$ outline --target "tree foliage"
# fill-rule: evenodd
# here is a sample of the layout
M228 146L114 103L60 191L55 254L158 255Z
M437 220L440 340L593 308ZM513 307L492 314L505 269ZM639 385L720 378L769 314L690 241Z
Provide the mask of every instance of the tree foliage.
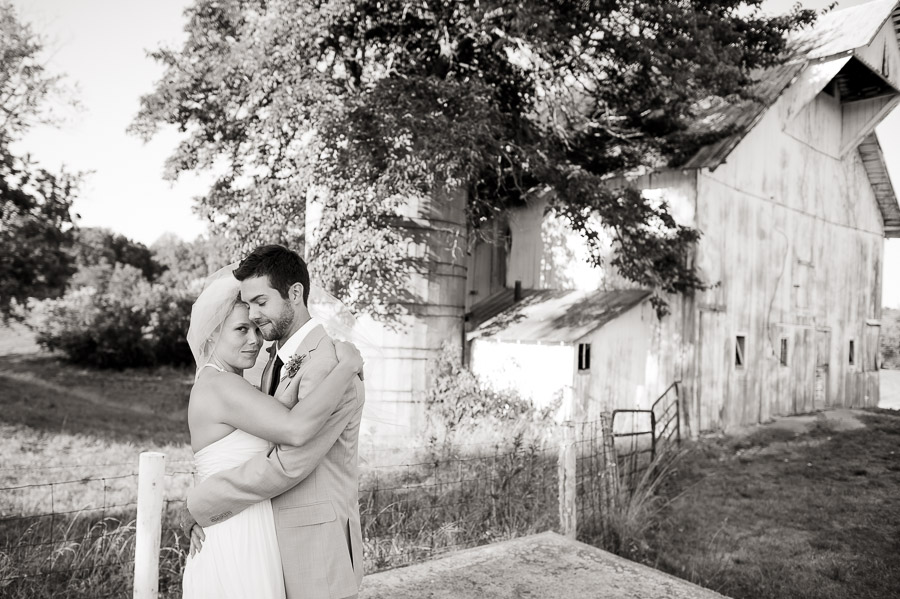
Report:
M115 265L128 265L138 270L143 278L150 282L155 281L167 268L156 260L152 251L143 244L130 239L105 228L95 227L82 227L75 231L72 251L78 271L72 282L74 287L93 286L104 290Z
M0 1L0 317L7 319L11 314L14 304L23 304L25 299L57 296L63 292L70 275L74 272L73 261L68 251L72 241L72 200L77 190L78 177L64 172L56 174L38 167L27 157L16 156L10 149L10 144L15 141L32 125L50 120L46 100L59 91L58 78L47 74L38 56L42 48L41 41L19 20L8 2Z
M229 263L229 252L223 240L215 237L202 236L190 242L184 240L171 232L163 235L151 245L153 259L165 269L159 281L170 286L196 290L197 295L202 289L202 283L208 275Z
M609 186L610 175L676 164L698 147L729 131L699 132L689 128L700 100L732 101L745 92L751 71L775 64L785 54L785 35L814 21L814 13L795 7L789 14L773 17L761 13L762 0L739 1L663 0L655 2L628 0L316 0L198 0L186 11L188 39L181 50L162 49L153 54L167 69L153 92L145 97L132 129L149 138L161 124L174 124L187 134L169 162L169 174L216 165L221 175L199 205L220 232L247 246L263 241L301 244L306 198L318 198L326 209L312 266L332 288L341 281L349 294L375 313L389 305L403 251L402 234L394 225L397 207L412 196L432 194L443 187L463 189L468 193L468 218L473 228L537 192L549 192L554 205L595 248L601 233L588 215L595 214L614 240L617 268L631 280L664 292L680 292L702 286L685 260L698 233L674 223L664 202L649 201L636 192Z

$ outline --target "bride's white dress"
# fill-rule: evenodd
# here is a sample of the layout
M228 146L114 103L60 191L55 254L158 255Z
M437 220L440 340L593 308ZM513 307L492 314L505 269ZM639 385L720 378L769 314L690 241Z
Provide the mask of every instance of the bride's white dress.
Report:
M200 552L187 558L183 579L183 599L285 599L285 593L280 554L277 542L271 501L267 500L250 507L225 521L204 529L206 539ZM217 472L238 466L257 453L268 450L268 442L243 431L236 430L197 452L194 457L197 474L201 480Z

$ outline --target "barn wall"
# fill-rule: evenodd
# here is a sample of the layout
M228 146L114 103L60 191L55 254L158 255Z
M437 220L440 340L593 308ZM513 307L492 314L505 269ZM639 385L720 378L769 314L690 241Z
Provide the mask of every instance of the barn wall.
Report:
M896 87L900 88L900 50L897 43L896 34L892 22L889 18L870 44L854 52L857 57L888 80Z
M520 280L524 289L568 289L591 290L598 289L603 281L603 271L588 264L588 249L583 239L568 228L564 220L548 209L548 199L544 196L533 196L525 207L511 210L509 220L511 243L506 274L506 285L511 288Z
M576 364L575 351L572 345L502 342L479 338L472 342L470 367L474 373L487 383L498 389L515 389L522 397L531 399L536 407L542 408L552 403L565 387L572 384Z
M682 346L677 336L672 334L672 326L678 319L666 318L661 322L649 301L645 301L593 332L578 343L591 343L591 361L589 373L575 372L575 388L584 416L589 420L596 420L600 413L620 409L649 409L652 404L671 383L681 378Z
M842 124L840 103L823 92L787 123L784 118L793 96L805 92L796 86L788 90L717 169L699 171L697 223L703 234L697 253L697 264L703 278L717 287L698 294L696 389L691 400L698 409L691 424L694 431L713 430L764 421L772 416L810 411L816 407L865 406L877 403L875 360L872 323L880 319L881 265L884 239L880 212L857 150L840 157L838 149ZM744 366L735 365L737 336L745 337ZM855 364L849 365L849 341L855 341ZM787 343L787 366L781 364L782 338Z
M481 231L475 232L470 232L466 266L466 291L465 308L467 312L476 304L504 288L506 283L507 255L508 251L506 230L507 224L505 219L493 219L483 225Z

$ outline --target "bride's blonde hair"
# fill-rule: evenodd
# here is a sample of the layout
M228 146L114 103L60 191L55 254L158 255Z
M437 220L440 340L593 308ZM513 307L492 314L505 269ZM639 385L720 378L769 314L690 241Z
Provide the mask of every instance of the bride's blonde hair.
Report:
M205 287L192 306L190 324L186 337L195 361L197 374L210 360L223 323L237 304L241 303L240 294L240 282L231 274L236 265L232 264L216 272L207 279Z

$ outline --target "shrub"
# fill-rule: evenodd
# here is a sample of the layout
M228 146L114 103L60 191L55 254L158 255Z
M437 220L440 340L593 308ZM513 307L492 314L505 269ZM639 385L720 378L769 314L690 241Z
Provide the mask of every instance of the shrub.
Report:
M525 441L545 436L548 429L547 424L560 405L556 402L539 411L530 400L522 397L514 389L496 389L487 384L462 365L452 344L445 343L433 367L432 383L426 395L427 434L432 443L439 439L446 444L456 444L477 438L500 444L510 441L517 436L522 435Z
M192 357L185 339L190 313L191 301L185 293L149 283L136 268L125 265L115 265L104 288L86 287L71 289L60 299L32 302L27 323L36 334L38 343L49 349L62 351L72 362L103 368L119 368L168 364L178 365L191 363Z

